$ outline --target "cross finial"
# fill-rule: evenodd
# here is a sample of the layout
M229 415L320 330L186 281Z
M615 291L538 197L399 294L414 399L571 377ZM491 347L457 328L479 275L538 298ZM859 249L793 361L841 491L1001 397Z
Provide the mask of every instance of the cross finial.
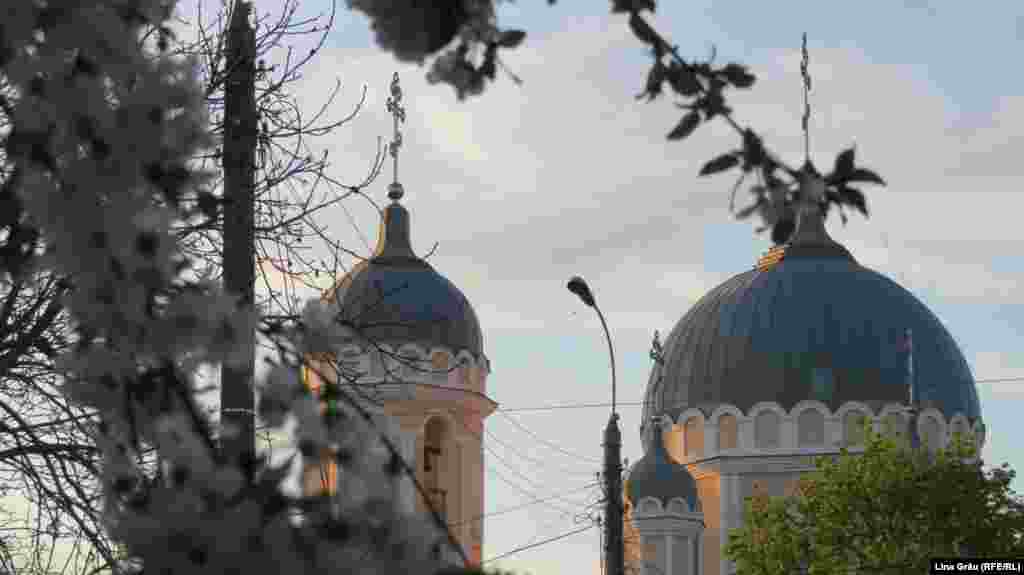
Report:
M809 61L809 56L807 48L807 35L805 31L802 37L802 50L801 73L803 81L804 111L802 118L802 128L804 137L805 149L805 161L810 164L809 149L809 121L810 117L809 94L811 90L811 78L808 71Z
M398 179L398 151L402 144L402 135L399 129L399 124L405 122L405 108L401 105L402 95L398 73L394 72L390 87L391 96L386 101L387 110L393 116L394 124L393 140L389 144L388 149L393 161L393 181L388 188L388 197L396 202L404 195L404 190Z
M663 348L660 339L659 331L655 330L652 342L652 346L649 354L650 358L660 365L664 363Z

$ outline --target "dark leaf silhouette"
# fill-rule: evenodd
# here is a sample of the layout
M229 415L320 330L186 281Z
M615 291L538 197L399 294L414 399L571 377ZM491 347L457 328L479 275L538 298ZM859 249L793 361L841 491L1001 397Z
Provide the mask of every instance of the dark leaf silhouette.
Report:
M699 176L706 176L722 172L738 165L739 159L735 153L726 153L708 162L700 169Z
M730 63L723 68L722 73L729 82L729 83L738 88L749 88L755 83L755 77L745 66L734 63Z
M677 62L672 62L669 66L666 72L666 78L675 92L682 96L694 96L700 92L701 86L695 74L689 67L681 65Z
M744 171L746 172L763 164L765 157L765 153L761 139L751 130L748 128L743 131L743 149Z
M761 207L761 202L759 201L755 203L742 209L736 213L735 217L740 220L746 219L748 218Z
M521 30L508 30L501 33L498 40L498 45L504 48L514 48L519 46L524 40L526 36L526 32Z
M645 9L654 12L655 10L655 0L613 0L611 12L615 13L638 12Z
M654 30L644 19L634 12L630 16L629 23L630 27L634 34L638 39L646 44L653 46L659 45L659 39L657 34Z
M867 217L868 213L865 196L860 190L842 185L839 189L839 193L842 199L842 204L850 205Z
M785 219L777 222L772 228L772 242L776 245L781 245L787 242L792 235L795 229L795 222L791 219Z
M854 148L851 147L845 150L838 155L835 162L834 174L841 179L846 179L844 178L854 171Z
M863 182L881 185L886 185L883 179L874 172L870 170L862 168L856 168L849 173L846 179L847 182Z
M646 80L645 89L638 97L647 96L648 100L652 100L656 97L661 94L663 81L665 80L665 67L659 63L657 61L649 72Z
M666 137L670 140L681 140L689 136L698 126L700 122L700 117L698 111L691 111L683 117L677 125L672 129Z

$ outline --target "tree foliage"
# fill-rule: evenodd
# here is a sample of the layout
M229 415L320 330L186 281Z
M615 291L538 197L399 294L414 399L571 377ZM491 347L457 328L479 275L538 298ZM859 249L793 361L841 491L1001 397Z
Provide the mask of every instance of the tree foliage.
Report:
M209 193L213 174L197 169L191 159L214 148L197 62L170 55L167 22L175 3L162 0L95 0L77 3L40 3L33 0L8 1L0 28L0 75L9 83L11 96L0 94L0 104L12 124L5 141L4 231L30 229L41 253L27 258L21 250L0 261L0 277L21 278L27 273L50 274L69 285L62 303L73 326L73 344L58 352L56 368L64 377L59 389L74 405L97 414L90 433L102 460L99 468L104 526L128 558L115 565L117 571L325 573L377 571L435 571L446 530L396 509L395 475L410 472L391 442L371 425L372 417L343 392L350 408L325 419L297 377L304 357L328 352L359 334L357 329L340 326L333 312L318 304L309 305L294 329L270 323L259 330L278 345L278 359L262 386L261 416L273 426L295 419L298 457L317 463L322 452L332 453L343 470L337 498L288 496L280 485L291 465L275 466L261 458L243 463L244 470L225 462L210 421L198 406L195 373L201 365L231 364L251 353L237 335L261 325L256 309L240 307L214 283L187 273L194 262L182 249L178 228L197 216L194 199ZM141 456L155 449L169 473L161 478L148 474Z
M1018 557L1024 554L1024 501L1009 488L1015 472L1006 465L986 470L974 450L958 437L948 447L932 452L907 449L869 429L863 454L851 454L844 449L838 458L819 457L816 471L801 479L796 497L780 498L756 497L747 499L744 526L731 532L725 555L737 564L738 574L753 575L806 572L815 575L861 573L895 574L927 572L929 557Z
M720 154L704 163L698 174L706 176L739 169L731 194L730 209L738 219L745 219L756 213L764 223L757 231L770 231L773 244L784 244L795 229L800 173L808 171L818 174L808 158L801 168L792 167L769 149L763 139L752 127L740 125L727 101L730 91L752 89L757 78L745 65L734 62L716 65L714 53L706 60L689 60L647 21L644 13L656 11L655 0L612 0L611 13L628 15L629 30L649 51L653 60L637 98L652 102L664 94L666 85L674 93L683 115L667 130L667 140L680 141L693 134L702 124L721 117L740 138L739 147ZM450 84L460 100L482 94L488 81L495 80L497 66L504 68L498 51L518 47L526 37L525 31L500 29L495 14L494 0L450 0L428 4L409 0L349 0L349 6L369 16L379 46L401 60L423 62L429 57L434 57L428 77L429 82ZM839 153L832 171L824 175L826 191L823 203L826 214L834 206L846 224L845 208L851 208L868 217L867 201L861 188L863 184L885 185L875 172L854 164L854 147ZM753 203L736 212L735 193L748 181ZM516 83L522 80L510 73Z

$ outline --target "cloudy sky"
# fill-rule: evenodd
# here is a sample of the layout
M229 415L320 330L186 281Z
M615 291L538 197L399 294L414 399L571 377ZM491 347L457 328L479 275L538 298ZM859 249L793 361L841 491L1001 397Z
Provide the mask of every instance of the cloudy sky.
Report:
M341 7L328 43L295 87L304 110L318 110L337 79L344 89L330 112L342 118L367 85L367 108L333 135L311 142L314 150L330 149L331 176L350 183L361 179L380 137L388 138L392 126L384 105L391 73L400 72L408 115L400 165L415 247L422 254L438 243L430 262L465 292L479 315L491 364L490 393L504 410L487 419L486 510L494 512L558 494L560 499L497 515L485 522L485 559L577 529L599 491L592 487L608 408L519 409L610 400L609 362L599 322L564 287L569 276L582 274L593 288L611 327L617 354L625 456L634 461L642 455L637 431L653 330L666 333L698 298L728 277L749 269L769 244L751 222L734 222L729 212L730 177L696 178L701 163L737 144L737 136L721 124L704 127L682 144L663 138L680 112L669 101L636 102L649 60L621 17L607 14L607 2L521 0L501 8L501 24L529 31L525 44L504 57L523 85L502 78L480 98L460 104L449 87L426 85L424 68L399 64L374 46L366 19ZM1024 402L1024 235L1020 228L1024 102L1019 58L1024 52L1024 4L988 1L984 10L953 1L777 2L691 0L665 3L654 24L688 57L704 57L715 45L719 60L748 63L759 79L753 90L732 98L737 119L761 132L769 147L796 165L802 158L799 35L808 32L813 81L812 158L827 169L838 151L855 143L860 162L883 175L889 187L868 190L871 219L853 215L846 227L833 218L828 229L863 264L894 278L926 303L953 333L973 369L991 439L984 454L987 462L1024 469L1024 454L1010 446ZM503 558L493 565L540 575L598 568L599 531L591 530ZM323 216L333 236L364 255L376 237L377 215L366 202L353 201ZM304 1L299 14L312 15L329 10L328 0ZM389 172L367 193L384 203ZM258 12L278 13L279 1L256 0Z

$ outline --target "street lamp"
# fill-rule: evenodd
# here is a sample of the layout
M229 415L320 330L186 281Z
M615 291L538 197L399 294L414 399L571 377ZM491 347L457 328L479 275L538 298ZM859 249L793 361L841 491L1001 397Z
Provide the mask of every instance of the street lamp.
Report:
M604 474L607 497L605 513L605 557L609 575L625 575L624 561L622 488L621 477L621 434L618 424L619 417L616 411L616 377L615 358L611 339L605 318L597 305L592 292L584 280L578 276L574 276L567 282L567 289L580 298L585 305L595 309L601 322L607 342L611 364L612 380L612 408L609 420L604 432Z

